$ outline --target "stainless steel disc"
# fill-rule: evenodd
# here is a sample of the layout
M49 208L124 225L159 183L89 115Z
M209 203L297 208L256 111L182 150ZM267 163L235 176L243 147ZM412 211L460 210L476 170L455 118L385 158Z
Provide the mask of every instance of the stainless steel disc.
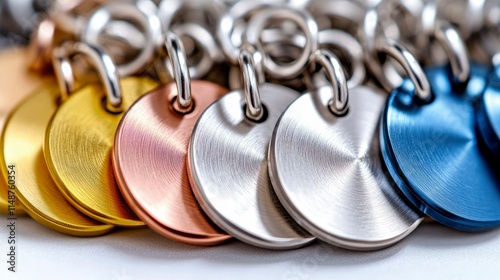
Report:
M369 87L360 86L350 90L349 99L350 109L346 116L336 117L327 107L333 95L330 87L325 87L316 92L303 95L292 104L283 114L277 124L271 141L269 153L269 170L274 189L283 205L297 222L312 234L326 242L345 248L357 250L369 250L380 249L391 245L402 239L416 228L423 218L406 204L397 193L384 173L381 164L378 131L379 117L384 106L385 96Z
M229 93L207 108L196 124L191 139L188 157L191 185L198 201L210 218L223 229L238 239L256 246L273 249L288 249L300 247L314 240L312 236L294 222L279 202L270 184L267 165L267 150L274 126L283 110L299 96L297 92L285 87L272 84L263 84L259 89L262 102L265 111L263 120L256 122L249 120L245 114L245 97L242 90Z

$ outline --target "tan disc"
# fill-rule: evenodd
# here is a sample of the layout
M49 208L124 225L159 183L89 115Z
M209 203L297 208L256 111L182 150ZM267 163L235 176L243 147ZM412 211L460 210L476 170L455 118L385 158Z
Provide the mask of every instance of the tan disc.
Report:
M104 94L102 88L97 85L89 85L72 94L68 100L63 103L55 114L47 130L44 151L49 170L59 188L64 195L76 208L95 219L110 224L127 227L143 226L144 224L129 207L118 189L113 172L111 154L115 132L123 114L110 113L105 108ZM130 77L123 79L121 83L123 98L122 108L126 109L143 94L154 88L157 84L150 79Z
M42 77L28 71L28 50L24 48L11 48L0 52L0 77L1 81L0 94L0 130L3 130L8 114L26 97L42 84L44 80ZM7 176L7 170L1 169L0 194L0 213L6 214L9 204L7 198L8 193ZM24 214L22 204L16 199L15 209L11 213L18 215ZM3 159L3 152L0 148L0 158Z
M40 224L63 233L78 236L94 236L106 233L113 229L113 226L103 224L88 217L80 212L64 199L63 195L59 192L47 169L43 155L42 149L45 137L45 131L51 117L57 108L58 89L55 84L43 86L17 107L8 118L3 131L0 145L3 152L5 161L1 161L2 170L14 171L9 179L11 185L16 185L16 196L23 204L27 213Z

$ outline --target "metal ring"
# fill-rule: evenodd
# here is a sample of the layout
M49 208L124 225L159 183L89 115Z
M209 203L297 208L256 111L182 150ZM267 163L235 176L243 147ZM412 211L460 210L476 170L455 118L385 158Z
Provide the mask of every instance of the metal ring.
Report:
M183 46L178 36L171 32L167 32L165 35L165 46L167 53L167 57L166 64L170 63L173 73L173 77L176 83L177 91L176 105L175 109L181 113L188 113L192 108L191 85L190 73L187 64L187 60Z
M232 34L235 28L235 24L237 20L240 20L252 12L262 9L271 8L276 7L277 4L271 4L266 0L258 0L254 1L241 1L236 3L229 9L225 13L220 20L217 30L217 36L222 50L230 63L237 66L238 62L240 53L240 45L236 44L232 41Z
M389 39L383 42L379 41L377 45L377 49L379 53L385 54L391 57L399 63L404 69L407 74L414 84L415 88L415 93L418 99L424 102L429 102L431 99L431 90L429 81L422 68L418 62L412 54L401 44L395 40Z
M470 64L465 44L461 38L457 30L451 26L451 24L442 21L438 21L435 25L434 32L434 36L438 42L442 45L449 59L453 75L453 82L457 84L462 85L466 84L470 77Z
M59 87L61 94L61 100L64 101L69 97L69 94L75 90L75 77L66 49L62 47L58 47L52 51L52 63L54 71Z
M259 121L262 119L264 112L261 101L255 67L254 59L252 53L246 49L242 49L239 56L239 61L241 69L242 77L244 88L244 93L246 101L246 111L245 113L248 118L255 121Z
M208 30L201 26L197 24L188 23L186 24L178 25L172 28L172 31L180 37L186 36L192 39L198 45L202 48L203 52L202 58L200 60L197 64L189 67L189 71L192 78L202 78L212 69L214 62L219 62L223 60L223 56L215 40Z
M259 50L263 53L264 60L263 61L265 71L271 76L281 79L292 78L300 74L308 64L310 55L318 48L318 27L315 21L308 13L288 8L282 7L260 11L251 18L246 33L246 41L248 44L257 46ZM305 46L301 56L294 62L282 65L280 65L273 61L269 54L264 53L262 43L260 39L260 35L266 26L271 20L291 20L299 26L303 30L306 40Z
M349 57L349 61L351 64L352 69L352 73L350 77L347 81L348 85L348 88L354 88L362 83L366 76L366 71L363 59L363 50L361 45L354 37L347 33L343 31L339 30L330 29L328 30L324 30L319 32L319 43L321 48L324 48L324 45L331 45L345 52Z
M111 20L116 19L120 19L136 23L141 26L145 33L146 42L145 47L139 55L133 61L118 66L119 71L121 76L128 76L141 71L153 60L156 47L160 44L159 41L162 37L160 21L156 14L156 6L149 0L141 0L135 5L127 3L109 3L104 5L92 14L88 21L87 25L81 35L82 41L92 45L99 46L99 39L101 34Z
M348 99L349 95L348 85L344 73L344 71L338 59L334 54L327 50L315 50L312 54L310 58L311 64L318 64L322 66L325 70L327 76L330 80L333 91L333 98L329 102L329 107L332 113L336 115L340 116L346 113L349 107Z
M69 64L69 58L77 54L81 54L87 56L93 65L95 67L104 86L106 94L106 108L110 111L114 113L122 112L121 103L122 105L122 96L119 75L117 69L112 60L108 55L98 48L82 42L67 42L54 50L54 58L56 73L58 80L62 92L67 91L66 96L72 91L74 90L74 78L72 74L70 79L69 76L73 71L68 71L67 67L72 67Z

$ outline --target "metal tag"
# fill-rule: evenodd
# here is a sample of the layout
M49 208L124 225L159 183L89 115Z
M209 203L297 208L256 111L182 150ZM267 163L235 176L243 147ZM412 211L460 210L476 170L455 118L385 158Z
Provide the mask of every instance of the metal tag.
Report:
M111 231L114 227L109 225L105 225L90 218L81 213L69 203L59 191L51 177L44 160L42 150L46 129L50 119L57 108L58 87L54 84L48 84L39 89L32 95L18 106L10 115L3 131L1 147L5 161L1 160L2 172L8 172L9 181L16 185L16 196L23 204L26 211L31 217L44 226L63 233L78 236L97 236Z
M479 138L493 154L496 159L500 161L500 66L498 65L494 67L492 75L489 80L485 91L480 102L479 108L477 111L477 119L476 117Z
M225 94L228 90L212 83L203 81L191 81L191 89L193 109L183 114L178 112L175 107L178 92L175 83L166 84L147 94L136 102L125 114L117 130L113 157L114 167L119 186L127 201L141 219L150 227L157 232L171 239L190 244L201 245L214 245L227 240L231 237L212 224L200 208L194 197L188 181L186 156L190 137L194 126L198 118L206 107Z
M475 127L475 104L484 90L489 68L471 64L471 77L464 92L453 90L447 67L435 67L426 71L434 97L428 104L421 104L412 100L413 84L407 80L404 85L395 91L388 100L387 108L383 116L380 139L384 159L389 171L400 189L411 202L423 212L440 223L459 230L470 231L484 230L500 224L500 174L491 163L487 161L476 138Z
M66 101L59 108L52 119L46 133L44 152L50 173L65 198L81 211L91 217L102 222L114 225L130 227L145 225L134 213L127 204L120 193L113 173L111 155L114 136L119 122L123 114L111 113L106 110L104 104L102 90L98 85L89 85L76 92ZM156 83L148 78L123 78L121 84L123 91L123 101L122 105L124 109L128 107L143 94L155 87Z
M259 86L264 112L263 117L258 121L253 121L245 116L245 94L243 90L230 92L206 109L199 119L193 131L188 154L189 178L196 198L209 217L219 226L233 236L252 245L272 249L290 249L300 247L312 242L314 238L297 224L282 207L271 187L267 167L267 154L269 142L276 122L283 110L299 96L298 92L282 86L267 83Z
M308 231L323 241L345 248L357 250L370 250L379 249L392 245L412 232L422 220L421 216L405 203L399 195L382 169L378 139L378 120L384 105L384 94L363 85L350 89L349 98L350 110L343 116L335 116L330 109L329 103L332 98L332 87L324 87L314 92L305 94L295 101L283 114L277 124L271 142L269 153L269 169L272 183L278 197L290 214Z

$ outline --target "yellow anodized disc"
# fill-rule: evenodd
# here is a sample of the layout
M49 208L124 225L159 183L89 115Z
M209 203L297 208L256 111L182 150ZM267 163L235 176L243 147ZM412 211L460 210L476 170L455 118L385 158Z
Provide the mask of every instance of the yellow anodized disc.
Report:
M34 219L41 224L57 231L67 234L78 236L94 236L106 233L113 229L113 226L103 224L86 216L80 212L64 199L51 177L44 160L42 149L45 137L45 132L51 117L57 108L58 87L54 84L48 84L38 89L35 93L25 100L10 114L5 125L0 143L4 158L1 162L2 170L14 171L11 179L16 186L16 197L23 203L25 211Z
M8 115L20 102L42 84L45 80L41 76L28 71L28 50L25 48L12 48L0 51L0 131L3 130L4 125ZM7 198L8 193L7 176L7 170L2 169L0 177L0 213L7 213L9 204ZM24 214L21 203L16 198L15 210L12 212L16 215ZM0 148L0 160L4 158Z
M142 226L144 224L129 207L120 192L116 183L112 166L112 149L116 129L123 114L110 113L105 108L104 94L101 85L89 85L75 92L63 103L55 114L46 132L44 152L49 170L57 185L66 198L77 208L94 219L110 224L127 227ZM129 77L121 80L123 100L122 106L125 110L142 95L158 85L150 79L133 77Z

